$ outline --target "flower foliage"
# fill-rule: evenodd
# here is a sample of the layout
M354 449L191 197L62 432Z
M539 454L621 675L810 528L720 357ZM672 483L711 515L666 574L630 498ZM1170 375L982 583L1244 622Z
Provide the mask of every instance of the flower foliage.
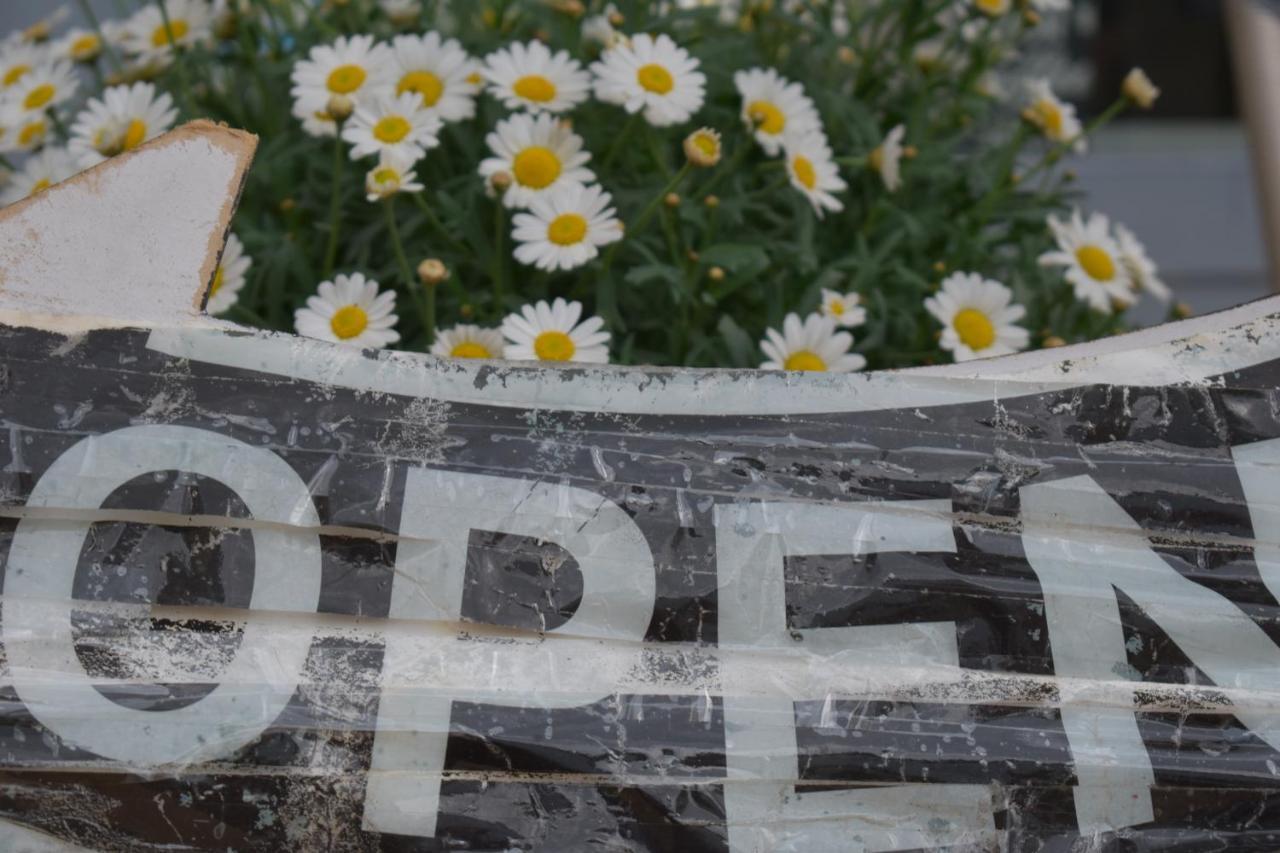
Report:
M211 309L256 326L299 331L359 345L398 345L446 356L607 360L626 363L845 370L918 365L1096 338L1125 328L1125 311L1142 293L1169 296L1136 236L1103 216L1078 214L1067 158L1083 155L1089 133L1129 104L1148 108L1159 91L1137 71L1111 109L1087 127L1045 80L1016 80L1007 67L1030 27L1066 5L1058 0L742 0L738 2L525 0L136 0L129 16L58 35L54 20L0 43L0 143L11 202L146 141L183 119L208 118L258 133L262 142L233 227L238 237Z

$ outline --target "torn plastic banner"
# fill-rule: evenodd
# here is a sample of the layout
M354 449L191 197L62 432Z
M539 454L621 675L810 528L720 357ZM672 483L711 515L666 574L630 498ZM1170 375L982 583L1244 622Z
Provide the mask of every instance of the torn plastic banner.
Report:
M192 296L207 280L209 235L224 227L249 143L231 132L193 127L96 171L91 194L74 181L0 216L3 465L0 729L0 848L24 850L819 850L1274 849L1280 829L1279 528L1280 346L1272 302L1085 347L939 370L833 377L625 369L557 371L358 351L231 327L199 316ZM14 249L42 217L73 231L82 206L110 202L121 174L141 166L163 174L171 156L180 196L211 199L210 210L179 223L159 273L137 323L97 296L34 297L71 243ZM103 248L129 253L130 220Z

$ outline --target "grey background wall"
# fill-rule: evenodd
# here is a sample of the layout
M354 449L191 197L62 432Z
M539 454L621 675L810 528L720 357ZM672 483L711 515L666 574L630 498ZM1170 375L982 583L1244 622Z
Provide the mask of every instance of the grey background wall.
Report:
M1179 298L1201 313L1265 296L1270 292L1252 169L1242 127L1231 120L1187 121L1154 121L1119 124L1097 139L1091 154L1074 162L1089 208L1106 212L1133 228L1143 239ZM0 0L0 33L29 24L62 5L48 0ZM89 0L99 15L108 18L131 4L130 0ZM1161 311L1151 303L1136 308L1136 318L1147 323L1160 319ZM68 4L78 20L79 11L75 4Z

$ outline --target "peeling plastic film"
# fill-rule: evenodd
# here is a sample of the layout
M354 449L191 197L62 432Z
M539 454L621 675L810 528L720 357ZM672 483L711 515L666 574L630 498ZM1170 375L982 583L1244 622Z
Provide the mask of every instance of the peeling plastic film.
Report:
M218 332L178 354L147 331L94 331L77 338L3 327L0 636L0 850L532 850L773 851L1274 849L1280 845L1280 539L1278 363L1241 348L1235 369L1200 382L1143 387L897 377L900 406L856 405L832 413L724 412L680 392L648 413L611 410L615 379L569 374L583 394L572 408L403 393L407 365L357 352L329 369L344 382L308 379L265 338Z

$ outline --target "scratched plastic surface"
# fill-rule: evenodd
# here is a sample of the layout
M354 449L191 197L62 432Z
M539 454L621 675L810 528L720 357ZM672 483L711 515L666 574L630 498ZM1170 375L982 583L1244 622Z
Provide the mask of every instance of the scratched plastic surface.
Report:
M1090 385L1046 391L1007 382L978 402L924 405L937 380L904 378L902 408L796 415L701 414L673 400L668 413L624 414L449 402L333 386L161 353L138 331L97 331L78 338L0 327L1 507L0 850L1007 850L1011 851L1280 849L1280 588L1277 365L1239 353L1239 369L1204 382L1158 388Z

